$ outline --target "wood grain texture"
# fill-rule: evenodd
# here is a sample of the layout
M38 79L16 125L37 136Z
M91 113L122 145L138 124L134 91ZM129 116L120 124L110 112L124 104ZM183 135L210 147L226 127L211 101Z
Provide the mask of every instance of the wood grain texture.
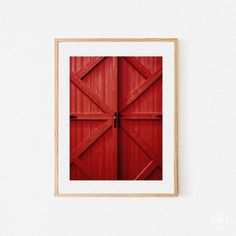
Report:
M80 142L78 147L75 147L75 149L71 154L71 162L73 162L74 163L81 155L84 152L98 139L110 128L112 127L112 123L111 120L109 120L107 121L101 125L99 125L99 128L86 140L82 143L81 144Z
M116 83L116 59L113 57L100 58L96 57L70 57L70 64L71 75L70 79L71 83L70 94L70 158L71 162L70 171L70 180L117 180L117 170L116 165L117 159L116 144L115 146L117 133L113 126L113 111L116 110L116 99L114 95L117 88Z
M153 75L144 82L140 84L137 88L132 91L127 99L123 102L121 107L120 109L121 113L123 111L132 103L141 95L154 83L161 77L162 73L162 68L159 68L154 75Z
M131 131L130 125L123 125L126 123L123 123L121 127L126 134L143 150L151 159L151 160L155 160L157 161L155 162L159 164L160 168L162 166L161 162L158 163L158 160L156 160L156 158L158 154L156 153L155 152L152 148L146 141L139 137L137 135L132 129ZM132 164L135 165L135 163Z
M135 42L173 42L175 43L179 40L176 38L57 38L54 40L58 43L59 42L132 42L130 43Z
M162 57L70 57L71 76L70 105L71 110L70 114L71 128L70 142L71 150L70 156L71 160L71 180L142 180L162 180L162 127L162 83L153 84L162 76ZM112 111L105 102L106 99L111 100L115 98L111 106L116 112L113 114L120 114L123 104L127 108L129 105L129 110L119 116L119 124L117 128L117 120L115 116L113 121L114 127L109 133L109 135L121 136L119 142L109 139L105 136L102 141L98 140L112 125L111 115ZM86 113L91 111L91 101L95 103L101 110L109 113ZM110 161L110 153L114 150L118 151L117 147L119 147L119 154L117 160ZM122 101L123 91L127 94L128 99L126 103ZM153 100L157 100L160 106L154 106ZM127 135L120 135L121 129ZM110 142L109 145L105 145L104 140ZM111 84L113 84L113 94L108 92L112 91ZM107 122L101 124L98 122L103 120ZM120 122L124 120L129 120L128 125L127 122ZM132 108L136 113L129 112ZM97 121L93 123L88 123L88 121ZM108 179L108 176L112 177L116 179ZM118 107L118 99L121 101ZM118 167L116 163L121 163ZM82 96L84 93L87 97ZM118 86L120 90L118 94ZM149 139L149 143L145 142ZM79 167L78 171L75 167Z
M139 175L135 177L135 180L144 180L158 167L158 163L154 160L152 160L142 171L142 172L138 174Z
M146 78L150 77L152 75L149 70L142 65L135 57L124 57L134 68L138 70L140 74L141 74Z
M54 196L58 196L59 192L58 185L58 113L59 103L59 99L58 92L59 94L58 79L58 72L59 54L59 42L56 38L54 41L54 48L55 52L54 57L55 57L54 74L55 74L54 83L54 106Z
M174 139L174 193L177 197L179 192L178 188L179 184L178 183L178 90L179 92L178 85L178 46L178 42L177 38L174 42L174 57L175 55L174 62L174 67L175 65L174 72L174 101L175 105L174 106Z
M71 77L71 82L90 98L93 102L97 104L103 111L107 113L111 113L113 112L112 110L100 97L90 90L88 86L78 79L72 74Z
M131 119L129 120L162 120L162 114L161 112L158 112L154 113L131 113L125 114L127 113L121 114L122 119L124 120L128 119L127 120Z
M120 57L119 78L120 83L119 85L120 99L119 110L121 113L121 131L119 142L120 142L119 163L119 179L126 180L162 180L162 57L128 57L130 58ZM139 66L134 66L133 63L134 63Z
M77 72L75 73L75 77L80 80L93 69L94 69L94 67L98 65L105 57L95 57L97 58L93 58L91 61L90 60L88 64L86 64L86 66Z
M77 121L82 120L104 120L113 119L113 118L112 114L105 113L99 114L83 114L74 112L73 114L73 112L69 115L71 116L70 118L74 120L79 120Z

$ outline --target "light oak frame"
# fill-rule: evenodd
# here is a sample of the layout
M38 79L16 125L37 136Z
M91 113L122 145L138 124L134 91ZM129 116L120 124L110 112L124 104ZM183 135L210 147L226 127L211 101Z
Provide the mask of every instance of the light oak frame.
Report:
M56 38L55 41L55 86L54 90L55 98L55 106L54 110L55 114L54 127L54 139L55 137L54 148L55 152L54 157L54 196L59 197L177 197L178 195L178 39L176 38ZM58 78L59 46L59 42L174 42L174 62L175 60L174 77L175 82L174 89L174 95L175 99L174 104L174 150L174 193L150 193L120 194L111 193L105 194L106 193L98 194L93 194L63 193L59 193L58 182L58 107L59 103Z

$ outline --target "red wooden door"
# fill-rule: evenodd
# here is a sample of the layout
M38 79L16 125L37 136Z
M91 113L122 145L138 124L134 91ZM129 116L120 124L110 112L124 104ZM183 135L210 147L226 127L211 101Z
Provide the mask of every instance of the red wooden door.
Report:
M162 57L70 57L70 164L70 180L162 180Z
M119 61L119 112L121 117L119 133L119 155L118 178L122 180L162 180L162 57L121 57Z
M117 179L117 130L113 125L113 115L117 108L117 58L113 57L70 57L70 164L70 180L113 180Z

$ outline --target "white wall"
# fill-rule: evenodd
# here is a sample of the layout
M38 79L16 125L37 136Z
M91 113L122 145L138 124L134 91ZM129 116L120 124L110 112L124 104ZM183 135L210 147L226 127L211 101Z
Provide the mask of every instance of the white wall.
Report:
M226 0L222 1L208 0L191 1L187 0L173 1L142 0L130 1L126 0L62 1L0 0L0 105L1 109L0 120L0 236L50 236L125 235L134 236L139 235L218 236L236 236L236 230L236 112L236 18L235 14L236 4L234 0ZM179 154L180 196L176 198L63 198L53 198L53 120L54 98L53 90L54 82L54 54L53 41L54 37L178 37L180 41L180 71Z

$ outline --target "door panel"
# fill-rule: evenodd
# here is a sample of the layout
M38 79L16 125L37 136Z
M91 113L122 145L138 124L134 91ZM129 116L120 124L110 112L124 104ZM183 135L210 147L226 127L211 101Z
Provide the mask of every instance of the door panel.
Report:
M132 180L136 179L142 170L150 163L150 159L146 153L141 149L127 133L125 129L120 129L119 132L119 149L120 151L118 164L119 162L118 171L118 176L119 180ZM135 169L133 166L135 162Z
M162 180L162 57L70 57L70 172L70 180ZM116 112L120 119L114 120L114 112Z
M121 131L119 131L119 156L118 160L119 164L119 179L134 180L132 179L140 180L149 179L162 180L162 57L128 57L119 59L119 111L121 114Z
M70 158L71 165L70 174L70 180L108 180L117 179L117 130L113 126L113 114L116 109L117 111L117 97L116 93L117 89L117 78L116 69L117 65L116 58L112 57L101 58L97 57L70 57L70 70L71 74L70 78L71 82L70 89Z

